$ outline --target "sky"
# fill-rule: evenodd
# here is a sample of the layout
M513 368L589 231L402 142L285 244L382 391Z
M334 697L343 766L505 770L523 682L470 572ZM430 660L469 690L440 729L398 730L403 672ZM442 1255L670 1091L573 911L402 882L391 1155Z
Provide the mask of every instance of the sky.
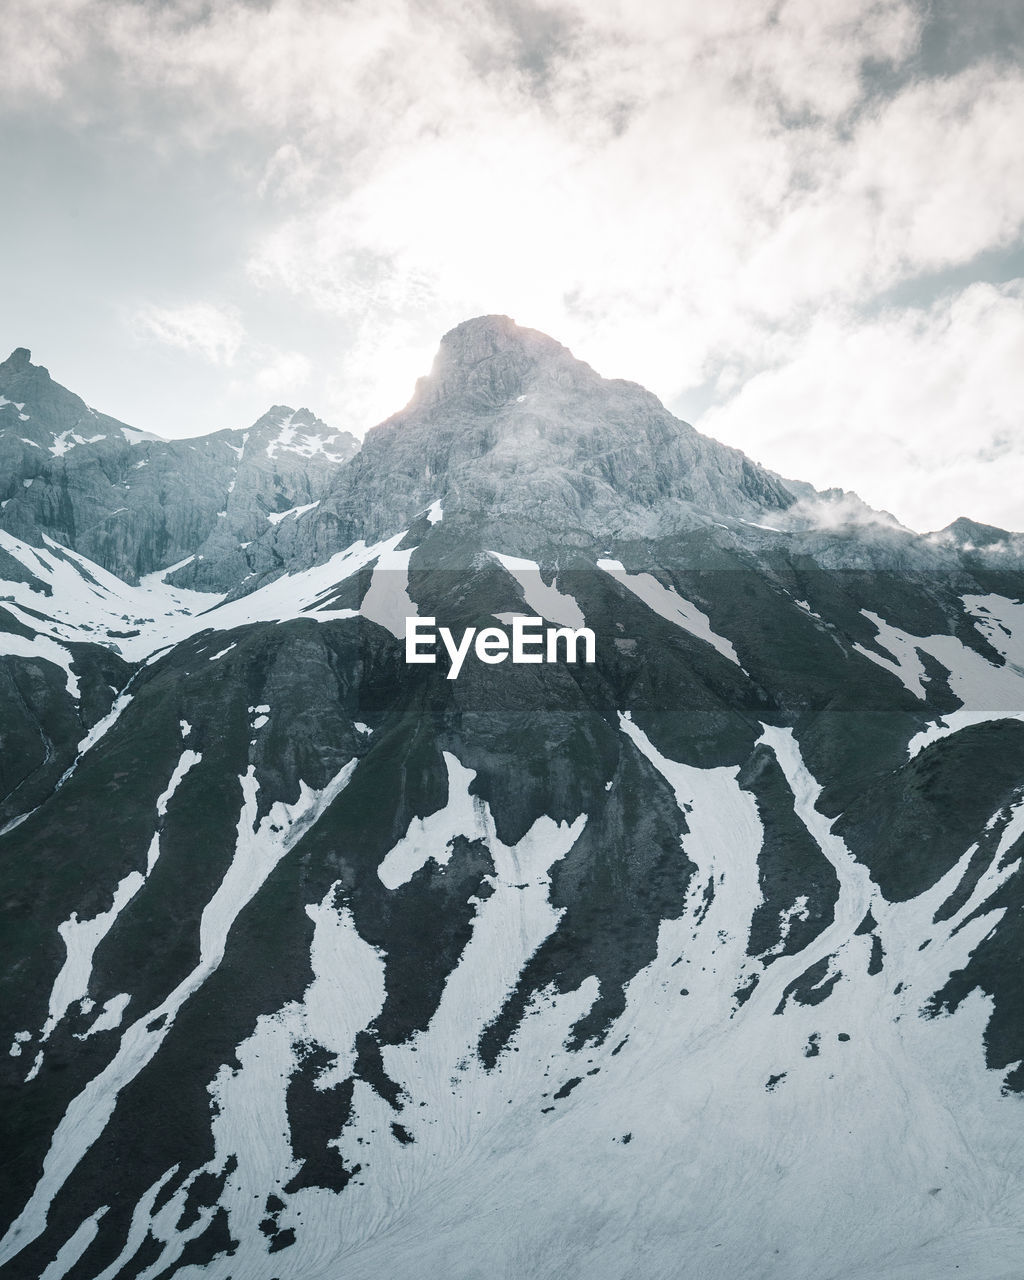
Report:
M0 357L19 345L95 408L168 438L251 424L274 402L304 407L357 435L405 405L445 331L473 315L500 313L552 335L605 376L638 380L681 417L786 476L851 490L921 532L962 516L1024 530L1024 2L1008 0L563 0L0 0L3 266Z

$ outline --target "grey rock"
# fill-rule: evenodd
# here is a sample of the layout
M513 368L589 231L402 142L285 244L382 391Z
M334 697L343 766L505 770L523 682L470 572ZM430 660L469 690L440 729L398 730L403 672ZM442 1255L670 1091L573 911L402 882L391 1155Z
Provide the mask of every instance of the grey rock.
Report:
M81 398L54 382L45 368L31 364L29 351L19 348L0 368L0 527L37 546L45 536L80 553L129 582L193 556L191 567L181 572L180 580L201 589L225 591L258 567L264 574L281 559L263 545L249 557L247 544L264 542L271 549L277 535L271 517L318 501L334 473L359 447L350 434L333 431L307 410L275 406L248 431L227 430L191 439L166 441L92 410Z

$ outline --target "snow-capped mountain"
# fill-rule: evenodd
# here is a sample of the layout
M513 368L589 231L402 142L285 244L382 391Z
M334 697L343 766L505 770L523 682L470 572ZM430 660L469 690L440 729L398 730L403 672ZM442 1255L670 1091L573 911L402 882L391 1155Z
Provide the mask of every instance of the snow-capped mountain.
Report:
M848 495L782 479L677 420L642 387L603 379L549 337L487 316L453 329L407 407L355 444L303 412L276 407L249 431L164 443L95 414L17 352L0 367L0 735L4 1127L2 1274L50 1279L427 1277L918 1280L1014 1276L1024 1241L1024 1018L1019 979L1024 933L1024 582L1016 536L967 522L921 537ZM595 662L505 662L407 663L406 620L515 633L517 614L596 635Z
M207 589L227 590L251 571L262 572L277 559L273 550L275 525L308 510L318 502L338 465L356 453L359 444L349 433L332 430L307 410L275 406L247 431L229 430L185 440L165 441L91 410L79 397L52 381L46 369L31 364L28 350L18 348L0 367L0 527L35 545L46 535L129 581L188 558L191 566L184 578Z

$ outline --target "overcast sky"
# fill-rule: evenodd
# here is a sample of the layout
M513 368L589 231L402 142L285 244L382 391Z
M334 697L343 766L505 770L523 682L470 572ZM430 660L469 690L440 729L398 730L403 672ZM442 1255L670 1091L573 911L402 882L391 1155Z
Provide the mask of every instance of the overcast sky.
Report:
M152 0L0 0L3 264L0 355L19 345L96 408L169 437L249 424L273 402L305 406L356 435L405 404L445 330L474 314L503 313L556 337L603 374L641 381L682 417L785 475L852 489L918 530L940 527L960 514L1024 529L1024 2L1016 0L565 0Z

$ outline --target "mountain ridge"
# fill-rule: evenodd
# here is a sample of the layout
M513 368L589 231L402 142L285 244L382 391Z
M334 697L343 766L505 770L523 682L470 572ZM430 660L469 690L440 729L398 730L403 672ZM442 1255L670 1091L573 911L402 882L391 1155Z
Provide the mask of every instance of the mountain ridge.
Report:
M125 578L45 532L43 499L18 515L31 538L0 525L0 1110L0 1267L15 1280L264 1280L321 1275L476 1276L816 1280L841 1266L853 1280L1000 1280L1016 1267L1024 1226L1019 1164L1024 1018L1019 979L1024 919L1024 584L1012 550L978 554L979 527L959 526L945 544L897 527L845 495L787 486L676 420L641 387L603 380L554 342L488 317L448 341L437 374L347 462L310 415L273 406L248 442L224 442L215 484L203 445L146 455L176 491L209 481L203 502L239 494L237 515L187 521L139 566L150 492L119 543L94 542L109 560L136 566ZM405 660L408 617L508 634L521 614L595 632L595 662L466 662L460 675ZM84 510L104 454L98 441L54 458L46 481L29 448L10 452L12 492L63 482L72 514ZM23 422L8 403L0 431Z

